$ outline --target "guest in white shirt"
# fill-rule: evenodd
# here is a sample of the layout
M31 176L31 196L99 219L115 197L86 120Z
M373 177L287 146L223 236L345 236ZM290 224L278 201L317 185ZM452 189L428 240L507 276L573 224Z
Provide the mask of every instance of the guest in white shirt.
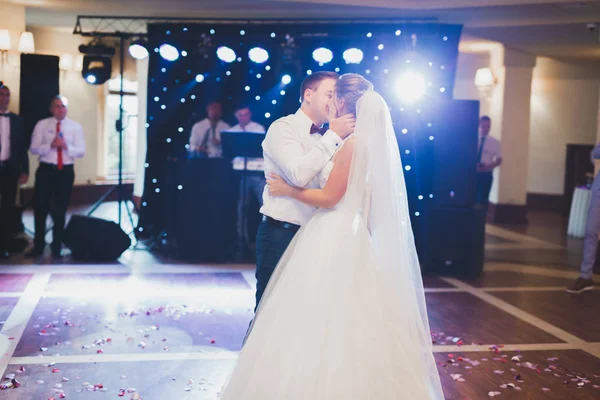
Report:
M354 130L354 116L350 114L338 118L330 117L329 103L333 95L336 82L339 77L337 73L320 71L307 76L301 85L301 108L295 113L276 120L269 128L262 145L263 149L265 177L272 173L280 176L292 185L299 187L318 188L320 183L316 177L342 144L344 139ZM307 222L314 212L315 208L289 197L271 197L266 187L263 194L263 205L259 211L264 215L256 236L257 281L256 300L257 305L279 260L301 225ZM329 130L320 127L329 120Z
M189 151L195 153L199 153L207 157L212 158L222 157L221 138L221 131L229 130L230 126L221 120L222 112L222 105L218 102L211 102L206 106L207 117L193 125L189 141Z
M489 196L493 181L493 170L502 164L502 160L501 145L499 141L489 135L491 124L491 119L487 116L481 116L479 123L479 135L478 154L476 170L476 204L483 206L485 211L487 211L489 200Z
M38 121L33 131L30 149L31 153L39 156L39 166L36 172L34 195L34 208L35 228L34 247L26 256L33 257L42 256L45 246L46 219L49 212L53 218L53 241L51 245L52 255L57 258L62 256L62 244L66 214L74 182L74 159L83 157L85 153L85 146L84 133L80 124L67 117L68 107L68 102L66 98L59 95L52 99L50 106L51 117Z
M11 93L9 88L0 81L0 221L4 221L0 225L0 259L8 257L7 251L9 239L22 229L22 223L14 217L14 208L16 204L16 197L19 184L24 184L28 179L29 165L22 118L8 111Z

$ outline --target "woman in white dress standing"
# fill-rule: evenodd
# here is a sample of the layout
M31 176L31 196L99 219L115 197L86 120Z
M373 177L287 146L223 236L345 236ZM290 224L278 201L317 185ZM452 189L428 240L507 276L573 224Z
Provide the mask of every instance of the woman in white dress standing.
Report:
M356 128L321 175L326 182L323 189L299 189L286 183L285 177L272 176L268 183L271 195L292 197L321 209L302 227L282 257L263 295L248 337L234 369L222 393L221 400L330 400L343 399L412 400L443 399L443 393L433 354L423 286L410 220L401 161L388 106L367 80L355 73L340 76L330 107L335 107L339 114L356 113Z

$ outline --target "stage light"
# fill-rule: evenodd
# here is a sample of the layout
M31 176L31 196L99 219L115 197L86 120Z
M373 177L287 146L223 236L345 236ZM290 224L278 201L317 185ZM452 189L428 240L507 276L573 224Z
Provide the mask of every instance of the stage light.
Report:
M333 59L333 55L332 51L327 48L321 47L313 51L312 55L314 60L319 63L324 64L328 63Z
M147 46L147 42L142 39L138 39L130 43L128 50L129 54L134 58L139 60L147 58L149 56L149 52Z
M401 34L401 30L396 30L395 35L398 36Z
M378 46L378 50L383 50L384 49L384 45L383 44L379 44Z
M396 89L397 93L401 100L409 102L413 102L421 98L425 93L425 81L421 75L417 73L412 72L408 72L405 74L396 81Z
M168 61L174 61L178 59L179 57L179 51L173 46L169 44L164 44L159 47L159 52L162 58Z
M269 53L264 49L260 47L253 47L255 48L251 48L248 52L248 58L255 63L260 64L266 62L269 58Z
M86 55L83 60L82 73L83 78L89 83L95 85L99 85L105 83L110 77L112 69L112 62L111 57L99 55L94 56L90 55Z
M347 64L359 64L363 59L364 55L362 51L360 49L356 48L351 48L346 50L345 50L343 54L343 58Z
M291 81L291 76L287 74L285 75L283 75L281 79L281 82L285 85L289 84Z
M220 60L227 63L231 63L236 60L236 54L234 50L228 47L224 46L220 46L217 50L217 55Z

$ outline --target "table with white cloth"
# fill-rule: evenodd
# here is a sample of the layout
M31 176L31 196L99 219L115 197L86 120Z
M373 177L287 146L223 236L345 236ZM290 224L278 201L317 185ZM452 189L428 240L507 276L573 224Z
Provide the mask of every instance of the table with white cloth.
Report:
M568 235L577 238L583 238L585 235L587 215L592 193L591 189L586 186L581 186L575 188L572 200L568 225Z

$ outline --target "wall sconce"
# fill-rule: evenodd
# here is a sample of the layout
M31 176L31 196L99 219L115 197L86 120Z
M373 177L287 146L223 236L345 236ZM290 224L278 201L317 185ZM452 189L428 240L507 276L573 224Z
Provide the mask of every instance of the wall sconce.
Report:
M487 67L478 69L475 76L474 83L478 90L481 96L485 99L490 99L494 85L497 83L497 78L495 78L490 68Z
M0 29L0 56L1 58L0 63L3 65L6 59L7 61L7 54L10 49L11 51L11 40L9 31L6 29Z
M65 53L60 56L59 65L59 69L63 71L69 71L73 69L73 57L71 54Z
M35 51L35 47L33 34L30 32L23 32L20 37L18 49L20 53L34 53Z

